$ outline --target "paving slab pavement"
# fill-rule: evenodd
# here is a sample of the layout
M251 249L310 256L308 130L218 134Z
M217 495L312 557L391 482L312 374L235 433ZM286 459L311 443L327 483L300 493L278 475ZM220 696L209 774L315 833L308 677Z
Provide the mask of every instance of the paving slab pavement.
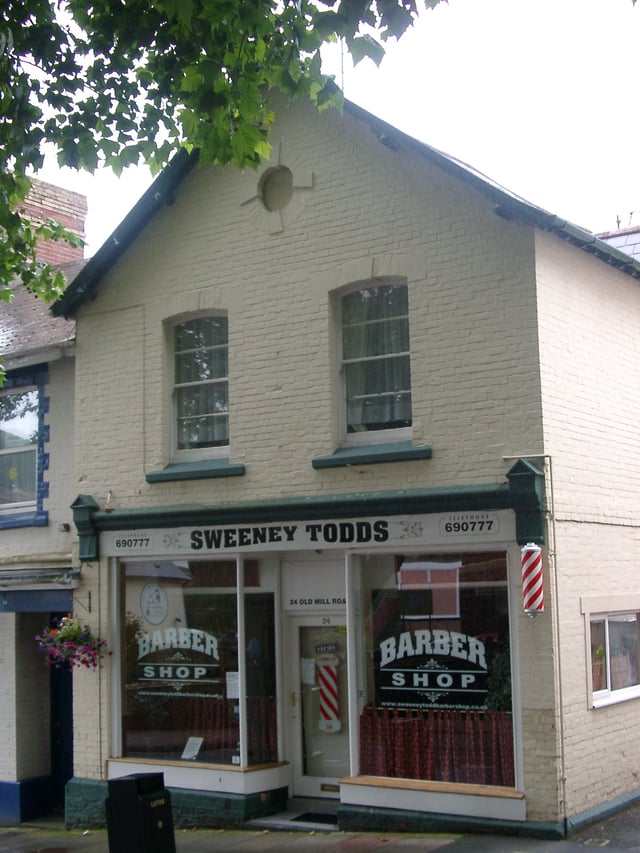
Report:
M236 830L178 830L174 833L176 853L249 853L253 851L285 851L311 853L375 853L379 851L420 851L426 853L441 849L454 840L456 836L373 833L315 832L290 832L263 830L254 831ZM5 853L123 853L120 851L110 851L106 830L67 830L22 825L18 828L0 828L0 852ZM157 853L157 851L139 851L139 853Z
M174 829L176 853L248 853L252 851L270 851L282 853L386 853L409 851L428 853L437 850L441 853L587 853L601 848L613 853L640 853L640 803L581 829L570 838L556 841L504 836L473 834L424 834L369 832L256 830ZM107 830L66 830L62 822L42 820L16 827L0 827L0 853L124 853L124 851L110 851ZM135 853L160 853L139 850Z

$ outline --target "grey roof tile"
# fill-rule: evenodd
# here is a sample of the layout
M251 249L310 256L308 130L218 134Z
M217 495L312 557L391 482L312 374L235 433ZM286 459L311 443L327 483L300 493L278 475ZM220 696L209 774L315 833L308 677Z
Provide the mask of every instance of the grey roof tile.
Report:
M9 302L0 302L0 357L5 359L26 354L38 350L72 341L75 335L75 321L53 316L50 312L48 302L35 296L17 280L12 285L13 299ZM65 265L61 268L70 283L85 264L86 260L78 260Z

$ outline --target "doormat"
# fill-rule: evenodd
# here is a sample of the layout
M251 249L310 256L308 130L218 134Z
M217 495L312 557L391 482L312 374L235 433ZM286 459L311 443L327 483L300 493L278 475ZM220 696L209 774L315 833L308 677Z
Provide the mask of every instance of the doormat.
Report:
M291 819L292 822L298 822L333 825L337 825L337 815L324 813L319 813L309 812L297 816Z

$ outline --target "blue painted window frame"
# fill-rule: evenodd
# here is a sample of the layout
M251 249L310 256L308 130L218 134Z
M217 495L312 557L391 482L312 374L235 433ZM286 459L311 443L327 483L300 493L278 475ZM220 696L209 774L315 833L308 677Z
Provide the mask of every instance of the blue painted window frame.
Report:
M48 522L48 512L44 510L44 502L49 496L49 484L44 478L44 473L49 469L49 454L44 450L50 441L49 426L45 424L45 417L49 410L50 399L45 393L48 377L48 370L46 365L25 368L9 372L1 391L19 390L34 387L38 390L38 436L36 458L37 479L36 484L36 499L34 508L20 511L14 511L0 507L0 529L7 529L32 526L46 526Z

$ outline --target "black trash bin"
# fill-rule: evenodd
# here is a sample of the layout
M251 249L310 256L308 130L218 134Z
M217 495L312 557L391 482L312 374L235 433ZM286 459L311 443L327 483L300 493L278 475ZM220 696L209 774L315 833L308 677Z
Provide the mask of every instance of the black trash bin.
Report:
M108 781L109 795L105 802L106 809L109 849L109 853L176 853L170 793L164 786L164 773L138 773Z

